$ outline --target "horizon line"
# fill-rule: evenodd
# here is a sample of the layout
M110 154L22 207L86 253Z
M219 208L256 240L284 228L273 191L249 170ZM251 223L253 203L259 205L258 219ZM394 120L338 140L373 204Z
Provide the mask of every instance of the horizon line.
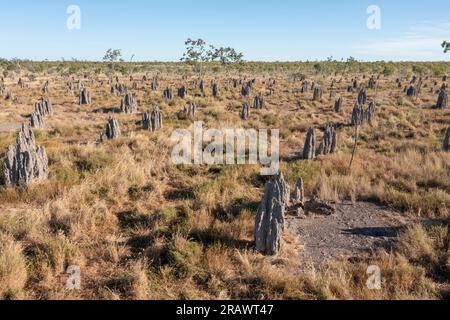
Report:
M213 64L234 65L244 63L347 63L347 60L330 60L332 61L324 60L245 60L240 62L228 62L224 64L219 61L213 61L201 62L205 64ZM111 63L110 61L96 60L69 59L49 60L47 59L41 60L25 58L4 58L0 57L0 61L5 60L9 62L14 61L44 63L58 63L72 62L95 63L102 63L107 64ZM361 60L355 59L354 62L361 63L431 63L450 63L450 61L444 60ZM121 61L113 62L118 64L123 63L131 64L146 63L163 63L184 64L188 64L187 62L175 60L138 60L134 61Z

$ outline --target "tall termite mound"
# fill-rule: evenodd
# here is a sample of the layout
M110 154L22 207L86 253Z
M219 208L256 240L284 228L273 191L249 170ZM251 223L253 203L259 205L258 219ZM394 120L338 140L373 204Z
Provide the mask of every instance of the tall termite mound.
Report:
M7 186L27 186L34 182L48 178L48 160L46 152L44 148L36 144L34 133L29 126L23 125L22 126L16 140L16 144L9 146L3 165L3 169L4 181Z

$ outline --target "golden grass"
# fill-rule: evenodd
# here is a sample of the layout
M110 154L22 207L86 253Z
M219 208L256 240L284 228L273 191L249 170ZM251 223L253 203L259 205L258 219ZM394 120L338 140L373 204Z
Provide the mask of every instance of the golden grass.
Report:
M11 237L4 233L0 233L0 297L3 299L13 299L24 298L24 289L27 278L27 273L26 262L22 252L22 246Z
M429 108L435 99L434 94L426 94L415 102L396 89L393 78L382 78L376 97L378 107L376 124L362 128L356 158L350 175L348 169L353 141L353 129L345 127L339 130L339 153L309 162L294 160L283 161L281 168L292 185L300 174L304 178L306 194L315 193L328 200L374 201L403 212L406 218L416 216L439 219L435 227L414 226L403 233L392 252L381 251L359 261L339 261L319 269L303 270L297 255L302 246L287 234L282 254L275 258L266 258L254 252L252 246L254 216L263 191L264 181L257 166L172 166L169 157L172 143L168 140L173 129L189 127L190 121L176 117L186 102L177 98L168 103L162 99L160 93L145 89L137 92L142 111L159 104L165 116L165 129L156 133L139 131L138 116L117 115L124 136L116 140L96 145L95 141L104 127L107 114L93 111L118 105L119 98L109 95L107 85L91 88L93 105L80 107L76 103L76 97L66 94L62 78L52 78L51 97L56 116L47 120L47 129L36 133L38 142L46 147L50 162L50 178L25 190L4 188L0 192L0 294L2 298L59 299L392 299L436 299L444 297L450 292L448 281L450 265L448 223L441 222L448 216L450 205L450 154L440 151L444 129L450 120L450 113ZM345 100L344 114L336 115L332 110L333 101L325 92L323 102L311 102L309 96L292 92L300 85L290 83L286 73L272 73L278 82L275 94L266 98L270 111L251 111L251 119L247 124L240 121L239 113L242 102L238 91L225 90L224 75L218 74L222 82L221 98L190 96L199 106L199 118L205 122L204 127L230 127L281 128L281 155L288 158L302 150L307 129L312 125L321 126L330 121L348 123L355 98L345 90L350 76L338 86ZM1 120L24 121L17 113L26 114L39 95L40 84L36 80L25 94L11 84L13 91L23 96L24 103L17 105L7 104ZM366 268L374 263L383 271L383 290L375 291L366 289ZM65 271L69 265L79 265L82 272L82 291L67 291ZM182 81L178 75L169 73L160 87L181 85ZM0 133L0 146L3 151L14 140L14 134ZM258 78L256 92L264 91L263 74L249 75ZM292 112L301 100L303 108ZM317 130L318 140L323 135Z

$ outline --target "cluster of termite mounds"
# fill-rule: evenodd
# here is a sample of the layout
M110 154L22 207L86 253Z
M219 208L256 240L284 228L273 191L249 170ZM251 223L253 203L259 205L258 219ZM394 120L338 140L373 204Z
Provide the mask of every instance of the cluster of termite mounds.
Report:
M127 87L123 84L119 83L115 83L115 84L111 86L111 94L118 96L124 95L128 93L128 91Z
M22 89L24 89L28 88L28 84L21 78L19 78L18 82L18 86Z
M353 126L361 126L365 124L372 124L373 121L375 117L376 107L375 102L371 101L367 107L364 106L364 104L358 104L360 103L355 104L352 114L352 117L351 122Z
M418 77L414 76L410 83L411 84L407 87L405 87L405 92L408 97L412 97L417 98L421 92L423 86L423 82L422 78L417 79L417 78Z
M7 186L18 186L25 187L35 182L42 181L48 177L48 158L44 147L37 145L32 129L43 129L45 125L45 118L53 115L53 108L51 102L43 96L35 103L34 110L30 115L28 124L23 124L17 136L16 144L9 147L2 165L3 177L3 183ZM123 85L117 84L110 89L112 93L120 95L125 94L122 103L121 108L124 113L134 113L137 109L137 102L134 95L128 95L126 87ZM159 109L157 108L150 113L143 113L143 128L147 130L154 131L158 130L162 128L162 115ZM113 139L122 135L117 120L112 117L109 117L105 133L101 135L102 140ZM77 84L78 88L80 105L87 105L91 103L91 97L88 90L79 80ZM3 82L0 86L0 94L7 100L15 100L13 94L7 90ZM28 84L24 79L20 78L18 82L19 88L24 89L30 88ZM69 93L73 92L76 86L71 81L67 81L66 86ZM49 94L49 81L46 81L41 90L43 94Z
M142 125L144 130L147 130L153 132L160 130L163 126L163 117L161 112L159 108L157 106L153 111L149 112L146 112L142 114Z
M153 111L145 112L142 113L142 128L147 131L154 132L163 129L163 117L160 110L157 106ZM107 121L105 133L104 131L100 136L100 140L101 142L118 138L122 136L122 132L121 132L119 123L116 118L110 115Z
M303 180L299 177L292 192L281 172L269 179L264 188L264 195L256 214L254 235L256 250L265 255L275 255L281 250L283 234L286 227L286 214L302 218L310 214L330 215L336 212L333 205L314 196L307 200L305 196ZM44 148L36 144L32 128L40 129L44 127L44 118L53 114L51 102L43 97L35 104L35 111L31 114L29 126L23 125L18 135L16 144L9 147L3 165L4 182L8 186L24 186L48 178L48 159ZM323 135L321 140L316 139L316 128L310 128L307 133L302 154L302 159L311 160L317 157L336 153L338 144L337 125L329 124L322 128ZM348 91L358 92L357 101L352 113L351 124L356 127L373 123L376 111L375 102L368 99L365 85L353 79ZM246 81L234 79L231 84L247 101L243 103L240 116L242 120L248 120L250 116L250 106L259 110L267 108L263 93L259 93L254 96L252 105L251 97L255 80ZM116 79L116 83L111 86L111 94L121 97L120 112L127 114L138 113L138 101L136 95L128 91L127 87ZM157 106L154 110L142 113L142 129L153 132L163 129L163 115ZM107 121L105 131L100 136L101 142L122 137L119 121L111 115ZM303 79L300 91L305 94L311 89L313 101L320 101L323 97L323 88L314 83L310 84ZM91 105L91 97L87 88L78 80L79 105ZM408 96L417 97L422 87L422 80L413 80L405 90ZM185 119L195 119L198 105L190 101L181 112ZM449 106L445 85L439 90L436 107L443 110ZM179 98L184 99L192 95L186 86L181 86L176 93ZM445 132L443 150L450 153L450 126ZM334 110L340 114L343 110L344 99L340 97L335 101ZM219 97L219 83L211 81L211 93L213 97ZM168 100L174 99L172 88L168 87L163 90L163 97ZM154 77L150 84L152 91L159 90L159 77ZM367 82L367 89L376 89L378 84L374 76ZM205 96L205 82L201 80L194 85ZM68 81L67 86L68 91L76 90L76 85ZM43 93L49 93L49 84L47 81L42 88ZM275 81L269 81L268 87L273 93ZM0 93L7 94L5 86L0 84ZM27 88L25 81L20 80L19 87ZM133 81L133 90L137 90L137 82ZM330 98L336 96L335 92L331 89ZM225 92L229 87L223 87Z
M138 112L138 100L136 95L128 90L124 84L120 83L117 77L114 84L114 80L110 79L109 82L111 85L111 94L118 96L122 96L119 109L122 114L134 114ZM163 118L162 113L159 107L155 107L153 111L143 112L141 114L141 119L142 129L147 131L154 132L163 128ZM110 115L106 124L106 130L100 134L100 142L119 138L122 134L118 120L112 115ZM173 93L172 88L168 87L163 90L163 97L168 100L173 99ZM159 82L158 77L154 77L150 85L152 91L156 91L159 86ZM183 97L187 96L187 91L186 87L181 87L178 91L178 96ZM129 80L133 82L133 90L137 90L137 81L134 81L132 75ZM143 82L147 81L147 77L143 76L142 81Z
M311 127L307 133L303 150L302 157L305 160L311 160L315 159L318 155L324 155L333 154L337 152L337 130L335 124L328 124L325 128L322 140L317 148L315 129Z

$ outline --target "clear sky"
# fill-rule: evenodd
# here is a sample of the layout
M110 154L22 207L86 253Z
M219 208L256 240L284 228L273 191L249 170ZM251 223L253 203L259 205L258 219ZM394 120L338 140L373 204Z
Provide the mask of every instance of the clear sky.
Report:
M360 60L449 60L450 54L444 55L440 46L443 40L450 40L450 0L245 0L83 0L0 0L0 58L25 58L37 60L80 59L85 60L100 60L108 48L121 48L126 61L135 55L135 60L148 61L176 61L182 56L185 38L201 38L217 46L231 46L244 53L246 60L282 61L321 60L331 56L337 59L352 56ZM81 11L81 30L68 30L66 23L69 16L66 12L68 5L78 5ZM367 26L367 8L371 5L377 5L381 10L381 30L370 30Z

